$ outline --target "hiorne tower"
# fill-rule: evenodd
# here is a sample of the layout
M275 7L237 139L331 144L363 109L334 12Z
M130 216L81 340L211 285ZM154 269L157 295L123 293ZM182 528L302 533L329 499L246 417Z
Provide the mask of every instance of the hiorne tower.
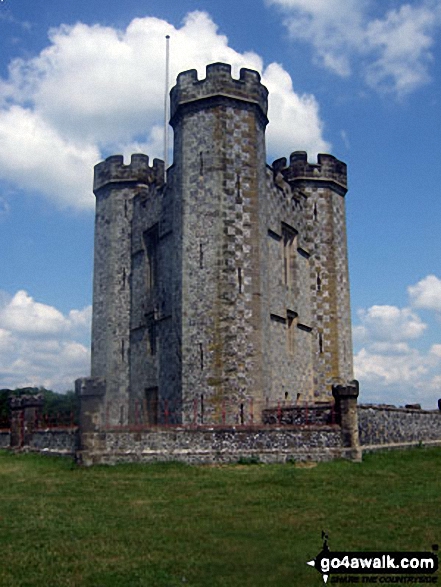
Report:
M318 155L318 163L308 163L306 152L298 151L269 165L265 161L265 135L268 93L257 72L242 68L239 79L232 79L230 65L217 63L207 66L205 79L199 81L195 69L180 74L171 93L171 125L174 130L174 161L164 178L164 162L155 159L150 167L147 155L135 154L126 166L121 155L109 157L95 167L94 188L96 207L91 377L76 382L82 401L83 416L97 431L105 422L112 426L142 422L147 425L164 423L177 424L235 425L251 421L260 423L262 408L288 403L331 401L333 384L346 384L353 379L351 329L345 212L346 165L331 155Z

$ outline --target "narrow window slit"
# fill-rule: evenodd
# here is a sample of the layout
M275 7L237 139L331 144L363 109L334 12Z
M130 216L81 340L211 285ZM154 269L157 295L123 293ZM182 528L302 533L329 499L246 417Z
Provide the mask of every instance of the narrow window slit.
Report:
M240 268L238 268L238 278L239 292L240 294L243 293L242 290L242 269Z
M203 247L202 243L200 243L199 248L199 265L201 269L203 268L204 260L204 256Z

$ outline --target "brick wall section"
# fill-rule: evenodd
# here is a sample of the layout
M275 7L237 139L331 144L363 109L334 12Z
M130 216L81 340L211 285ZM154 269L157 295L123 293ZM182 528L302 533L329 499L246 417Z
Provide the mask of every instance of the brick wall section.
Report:
M390 407L361 405L358 408L359 435L361 447L400 444L404 445L438 441L441 445L441 412Z

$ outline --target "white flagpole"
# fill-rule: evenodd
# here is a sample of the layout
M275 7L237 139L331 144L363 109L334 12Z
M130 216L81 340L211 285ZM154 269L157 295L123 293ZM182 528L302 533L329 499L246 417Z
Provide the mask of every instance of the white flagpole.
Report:
M168 97L169 89L169 46L170 36L166 35L166 56L165 79L165 84L164 107L164 159L165 179L167 178L168 156L168 129L169 107L169 95Z

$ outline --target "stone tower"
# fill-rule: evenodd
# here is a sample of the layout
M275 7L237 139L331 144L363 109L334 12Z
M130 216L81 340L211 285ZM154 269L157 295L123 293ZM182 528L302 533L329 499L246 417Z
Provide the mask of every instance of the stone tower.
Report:
M152 168L146 155L134 155L130 165L124 165L122 156L111 157L95 167L96 222L92 348L92 377L77 382L82 401L82 416L86 426L97 430L104 425L149 424L259 424L262 410L282 402L331 401L333 384L345 384L353 378L345 215L346 165L329 155L319 155L318 164L308 164L305 152L292 153L288 166L285 158L266 165L265 136L268 93L257 72L242 68L239 79L232 79L230 65L218 63L207 66L206 78L199 81L195 69L180 74L171 93L171 121L174 132L174 161L164 182L163 162L154 159Z

